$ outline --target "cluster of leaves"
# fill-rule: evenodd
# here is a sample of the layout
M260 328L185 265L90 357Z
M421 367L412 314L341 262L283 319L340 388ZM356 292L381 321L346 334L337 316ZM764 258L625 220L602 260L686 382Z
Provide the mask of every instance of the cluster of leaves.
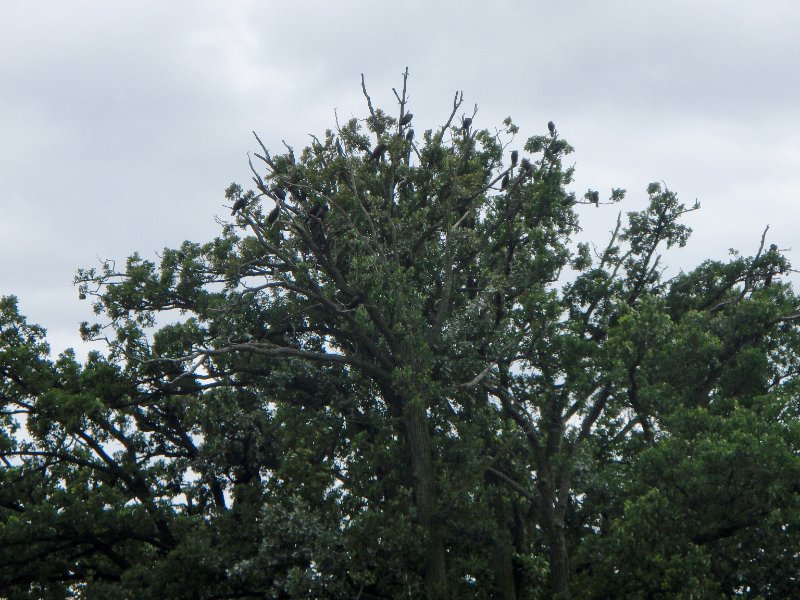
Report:
M510 119L495 133L473 127L457 94L449 118L415 142L404 85L397 119L375 107L365 91L370 116L337 126L296 155L292 147L274 157L260 141L251 192L234 183L225 193L237 216L214 241L165 250L158 265L134 254L120 270L113 263L78 272L81 295L92 298L103 323L83 325L86 338L107 340L110 352L79 365L69 353L51 363L41 330L26 323L10 297L0 305L2 428L0 432L0 587L8 597L158 598L310 597L343 598L789 597L797 595L798 526L797 329L800 301L777 277L790 267L776 247L726 262L710 262L662 282L661 248L686 244L690 231L680 220L687 209L672 191L653 183L647 206L622 218L601 252L575 242L578 204L600 205L599 193L589 189L581 200L567 190L573 171L562 163L572 149L553 126L509 154L517 129ZM155 327L175 310L183 315L172 324ZM613 189L604 205L622 200L625 192Z

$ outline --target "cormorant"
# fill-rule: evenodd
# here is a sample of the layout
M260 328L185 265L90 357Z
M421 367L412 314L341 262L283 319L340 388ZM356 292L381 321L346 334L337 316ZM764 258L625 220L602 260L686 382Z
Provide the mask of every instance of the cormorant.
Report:
M556 129L555 130L555 125L553 121L549 121L547 125L548 127L548 129L551 135L555 133Z
M248 201L244 198L239 198L234 204L232 208L231 216L232 216L239 210L245 207Z
M279 215L280 211L280 208L277 204L272 211L268 214L267 221L269 225L272 225L277 219Z
M468 130L472 123L472 118L467 117L462 119L462 127L464 131Z
M308 216L307 221L312 239L316 246L323 250L327 248L327 242L325 234L325 230L323 225L322 220L329 209L325 203L315 203L308 212Z
M328 205L324 203L315 203L314 205L308 212L309 217L312 217L318 219L322 219L326 215L329 210Z
M769 271L765 279L764 286L765 288L770 287L774 276L776 273L775 267L771 266ZM769 253L775 255L778 251L778 246L774 243L769 246Z
M527 158L523 158L521 162L521 166L523 170L526 174L528 174L533 170L533 166Z
M353 310L355 309L363 303L363 298L360 294L356 294L350 301L347 306L348 309Z
M513 167L517 165L518 159L519 154L517 150L515 150L511 152L511 166Z
M286 197L286 193L282 188L275 186L272 190L274 195L279 199L279 200L284 201Z
M400 119L399 124L399 126L402 127L410 123L413 118L413 114L411 113L407 113Z
M508 173L506 173L502 180L501 185L501 190L505 190L508 186L510 181L510 177Z
M377 161L383 154L386 150L386 144L380 142L374 149L371 154L369 158L370 161L375 160Z
M410 142L413 140L414 136L414 131L413 129L409 129L406 134L406 140Z

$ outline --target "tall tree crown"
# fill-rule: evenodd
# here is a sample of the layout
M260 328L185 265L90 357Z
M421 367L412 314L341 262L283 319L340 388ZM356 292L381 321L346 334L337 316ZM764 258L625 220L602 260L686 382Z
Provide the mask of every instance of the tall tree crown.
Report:
M79 365L69 353L51 363L40 330L25 323L9 298L0 307L2 394L0 529L0 583L19 597L296 597L587 597L741 593L778 598L797 591L782 560L798 547L796 384L799 300L780 278L791 266L775 245L725 262L709 261L665 281L662 249L686 245L690 232L681 217L699 206L686 206L663 184L650 184L645 208L620 215L608 241L596 247L576 242L580 205L602 210L624 199L624 190L572 192L571 148L551 121L544 133L520 142L510 117L495 131L481 129L477 111L465 112L461 93L439 126L414 134L427 115L411 116L404 80L394 111L377 109L363 86L368 116L337 124L300 151L271 152L258 135L251 161L253 190L234 183L224 193L232 213L217 239L163 250L158 265L134 253L120 269L112 261L77 274L81 296L92 298L100 323L82 325L86 339L106 339L110 352ZM777 481L768 481L757 468L764 460L776 465ZM760 552L731 551L756 537L763 539Z

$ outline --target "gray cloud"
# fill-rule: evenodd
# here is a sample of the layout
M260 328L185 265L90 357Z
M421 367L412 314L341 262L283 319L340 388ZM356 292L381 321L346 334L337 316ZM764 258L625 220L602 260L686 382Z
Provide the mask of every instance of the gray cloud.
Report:
M418 126L434 127L448 114L454 91L464 89L466 106L479 105L478 124L492 127L511 114L526 136L542 132L549 118L576 148L577 189L628 187L630 200L622 206L581 211L587 237L604 236L618 212L640 207L647 182L662 179L690 204L697 196L704 208L688 217L696 232L692 246L673 255L677 266L688 266L707 255L722 258L730 245L751 251L768 223L771 237L784 249L795 245L800 170L798 37L800 6L791 1L765 0L759 3L699 2L642 3L631 0L580 3L443 1L384 5L362 0L299 3L183 1L92 2L41 0L0 5L0 147L0 293L19 294L24 312L50 329L56 351L77 342L77 323L91 315L70 285L76 267L97 265L98 257L120 260L137 249L147 256L184 239L205 240L217 233L214 215L225 216L222 192L230 181L249 182L246 152L255 148L250 131L255 128L271 147L284 140L298 147L333 123L334 108L342 118L365 114L359 75L363 72L374 100L391 109L404 66L411 68L411 99Z

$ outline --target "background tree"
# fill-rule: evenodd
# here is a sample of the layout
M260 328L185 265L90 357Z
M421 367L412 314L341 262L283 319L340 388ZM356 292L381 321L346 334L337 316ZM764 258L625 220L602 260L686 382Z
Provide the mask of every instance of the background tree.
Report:
M363 85L369 115L326 132L302 151L272 155L257 136L252 192L234 184L225 192L236 216L217 240L164 250L159 266L134 254L120 270L112 263L78 273L81 294L93 297L104 324L83 326L86 338L107 340L111 352L79 366L70 355L49 363L40 336L6 301L4 371L4 486L0 538L33 553L0 552L4 585L19 595L79 593L87 597L498 597L503 598L719 595L785 597L795 589L786 559L797 547L796 383L798 298L777 278L790 267L776 247L726 262L708 262L664 282L660 248L685 244L690 232L679 220L689 210L665 187L652 183L647 207L621 218L602 252L572 241L579 230L576 205L618 203L625 192L588 190L581 200L567 190L573 171L561 163L572 150L553 124L518 147L510 118L494 133L477 128L459 93L443 125L413 136L404 78L394 117L375 107ZM175 311L185 315L174 324L155 328L156 321ZM758 467L773 462L772 480ZM758 550L741 549L758 538Z

